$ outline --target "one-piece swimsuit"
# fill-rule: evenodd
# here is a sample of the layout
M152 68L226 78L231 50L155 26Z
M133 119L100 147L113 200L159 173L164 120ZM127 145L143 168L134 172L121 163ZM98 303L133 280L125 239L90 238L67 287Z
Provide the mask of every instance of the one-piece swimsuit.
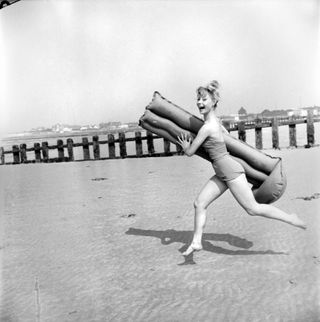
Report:
M208 154L211 160L214 169L217 176L223 181L228 181L232 180L236 178L242 174L245 173L244 169L241 164L232 158L227 150L226 145L224 141L218 141L212 137L208 137L202 145Z

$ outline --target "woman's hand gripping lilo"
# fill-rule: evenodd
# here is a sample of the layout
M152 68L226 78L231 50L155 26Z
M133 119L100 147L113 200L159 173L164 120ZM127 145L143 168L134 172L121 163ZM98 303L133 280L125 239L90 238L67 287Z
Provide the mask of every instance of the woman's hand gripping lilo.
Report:
M178 143L182 148L185 153L190 147L192 142L192 141L191 137L184 133L181 133L180 136L177 137Z

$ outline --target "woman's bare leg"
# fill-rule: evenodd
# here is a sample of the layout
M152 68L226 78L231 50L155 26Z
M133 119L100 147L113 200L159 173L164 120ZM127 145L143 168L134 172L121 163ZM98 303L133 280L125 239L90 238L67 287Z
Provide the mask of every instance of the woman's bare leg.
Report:
M267 204L261 204L257 203L249 186L246 179L244 173L235 179L227 182L227 184L231 192L240 205L244 208L249 215L255 215L277 220L284 222L299 228L306 229L305 223L295 214L289 214L271 205Z
M196 199L194 203L195 212L194 223L194 234L192 242L183 255L186 256L190 254L194 251L201 250L202 248L202 236L206 221L206 212L207 208L210 204L227 190L227 185L217 177L213 176L205 185L200 192Z

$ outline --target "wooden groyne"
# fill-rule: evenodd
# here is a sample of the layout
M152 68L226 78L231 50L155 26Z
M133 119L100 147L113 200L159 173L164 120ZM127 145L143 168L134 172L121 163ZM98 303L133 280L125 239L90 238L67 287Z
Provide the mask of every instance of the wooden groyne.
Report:
M79 161L97 160L150 157L179 155L183 154L180 145L175 145L175 151L171 150L171 143L168 141L147 131L145 135L142 135L142 131L136 131L133 137L127 137L125 132L118 133L116 138L114 134L107 134L107 140L100 140L98 135L92 136L92 141L87 137L83 137L81 143L75 143L72 138L68 138L65 143L62 139L58 139L56 144L50 146L47 141L34 143L32 147L27 147L27 144L13 145L11 150L5 150L0 146L0 165L9 164L34 163L41 163ZM252 129L255 131L255 145L257 149L263 149L263 142L262 129L268 127L272 127L272 148L279 149L279 126L288 126L289 134L289 147L297 147L296 128L297 124L306 124L306 140L305 147L312 147L315 143L315 137L314 122L320 122L320 117L317 118L310 112L307 117L291 118L257 119L253 121L248 121L244 120L235 123L223 122L229 132L238 131L238 138L243 141L246 141L246 131ZM155 152L154 140L163 139L163 152ZM83 159L79 160L75 160L74 153L74 149L81 147L83 152ZM135 154L131 155L127 153L127 142L135 142ZM107 144L108 151L107 155L102 155L100 147ZM147 147L147 153L143 153L143 141L146 141ZM34 157L31 161L27 156L29 152L34 152ZM51 150L56 150L57 157L50 157ZM6 155L11 155L13 160L6 163ZM116 156L116 143L119 149L119 154Z

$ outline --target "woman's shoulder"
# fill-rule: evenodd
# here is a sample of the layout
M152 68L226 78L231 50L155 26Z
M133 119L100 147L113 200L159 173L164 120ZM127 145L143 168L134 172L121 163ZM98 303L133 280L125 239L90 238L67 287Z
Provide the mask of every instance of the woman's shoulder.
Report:
M203 126L206 130L207 131L210 133L215 133L220 130L220 125L219 121L214 119L215 120L208 121L210 122L205 122Z

